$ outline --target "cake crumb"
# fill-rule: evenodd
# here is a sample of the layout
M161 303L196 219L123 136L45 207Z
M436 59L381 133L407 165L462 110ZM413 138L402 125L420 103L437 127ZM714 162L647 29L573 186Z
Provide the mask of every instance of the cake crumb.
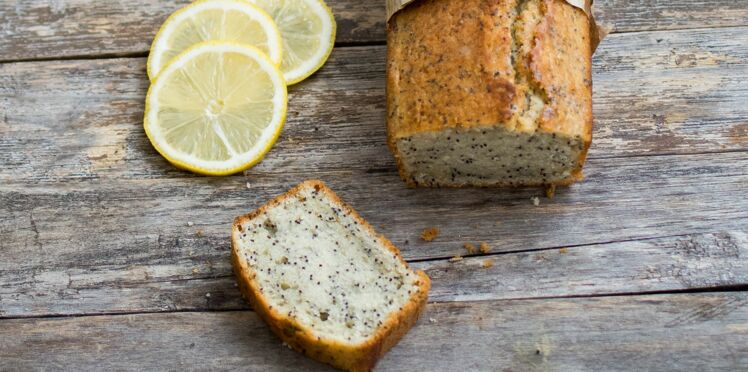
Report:
M536 206L536 207L540 205L540 199L536 196L534 197L532 197L531 200L534 206Z
M458 262L463 260L463 257L458 255L457 255L453 257L448 261L453 263L455 262Z
M287 349L292 349L292 347L288 344L284 342L282 344L283 346L289 348Z
M481 242L479 245L479 249L481 253L485 254L489 253L491 248L490 247L486 242Z
M549 199L553 199L555 195L556 187L555 185L548 185L547 187L546 185L545 191L546 197Z
M211 296L211 294L210 293L206 293L205 296L206 298L210 298Z
M494 263L492 259L487 259L483 261L481 266L484 268L489 268L493 267Z
M199 269L197 268L193 268L192 271L193 274L197 274L199 273Z
M468 253L469 254L474 254L476 251L476 247L471 243L464 243L463 247Z
M249 189L251 189L251 183L249 182L246 183L246 188Z
M429 322L431 323L435 323L438 321L434 318L429 318Z
M559 253L560 253L564 254L568 252L568 248L564 247L559 249Z
M437 228L433 227L426 229L422 231L421 236L422 241L430 242L436 239L440 232L441 231Z
M196 232L196 235L199 237L203 237L204 235L204 231L202 229L198 229Z
M195 225L194 224L192 221L188 221L187 224L187 226L191 227Z

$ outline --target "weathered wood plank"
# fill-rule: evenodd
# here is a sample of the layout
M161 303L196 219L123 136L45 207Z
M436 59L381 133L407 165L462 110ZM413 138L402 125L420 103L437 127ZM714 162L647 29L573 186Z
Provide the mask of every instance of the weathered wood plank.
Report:
M174 2L139 0L123 2L84 0L3 0L0 4L0 31L4 36L0 39L1 61L79 56L99 56L146 53L153 37L162 21L172 12L190 1L184 0ZM601 22L613 27L614 32L702 28L748 25L748 5L745 0L661 0L644 2L625 0L597 0L595 14ZM384 14L384 1L328 0L328 4L333 8L338 24L338 43L384 43L385 37Z
M595 129L591 158L744 150L748 149L748 98L748 39L748 28L672 32L665 35L647 33L614 35L595 57ZM191 177L168 165L151 147L142 130L143 100L148 84L144 69L144 59L117 59L111 60L42 62L0 65L0 161L0 180L19 183L112 178L138 178ZM320 73L291 91L290 114L283 136L265 160L248 174L303 172L310 169L322 171L393 169L394 163L385 143L384 108L384 46L336 49L331 60Z
M31 59L49 59L69 57L126 55L147 53L153 38L163 21L174 11L191 2L190 0L164 1L140 0L126 1L70 0L1 0L0 5L0 32L3 36L0 40L0 61ZM384 16L383 3L354 0L332 0L327 2L333 10L338 26L336 42L341 43L364 43L383 40Z
M307 177L320 177L401 247L408 259L449 257L462 251L461 242L487 241L498 252L586 244L722 230L741 226L748 217L747 199L741 198L748 183L748 159L744 153L726 153L594 160L589 163L588 179L572 188L560 190L552 201L544 199L538 207L532 206L531 197L540 194L541 190L406 189L394 172L370 173L350 171L319 173L313 172L251 177L251 189L247 189L243 177L154 180L125 180L45 185L3 186L0 195L0 242L10 258L0 263L2 268L38 267L42 259L59 265L101 261L117 264L135 264L145 262L155 265L187 257L190 253L224 256L227 246L228 226L235 216L249 212ZM440 227L443 233L434 243L424 243L418 239L421 230L430 226ZM196 235L197 228L202 230L202 237Z
M647 154L705 152L744 149L748 146L748 109L744 103L748 101L748 58L748 53L735 52L748 44L748 28L740 28L726 38L712 38L713 30L695 30L666 33L644 33L611 35L604 45L599 48L594 60L594 101L595 129L591 156L596 157Z
M431 304L419 322L380 363L378 370L395 371L427 370L431 371L476 370L508 371L541 370L647 370L670 371L695 370L742 370L748 363L748 293L715 293L692 295L668 295L527 301L503 301ZM329 370L283 347L254 314L249 312L221 312L217 313L182 313L42 319L0 320L0 369L77 369L84 365L91 369L142 370L202 369L207 370Z
M394 349L380 364L381 370L430 370L573 371L622 371L737 370L748 364L748 346L743 342L748 334L746 319L748 315L748 302L744 293L707 295L634 297L544 301L457 303L442 304L430 307L420 325L409 334L402 346ZM433 318L436 323L426 326L426 318Z
M433 286L429 297L435 301L471 301L539 297L600 295L675 290L729 286L748 285L748 235L744 232L704 234L568 248L501 255L490 257L471 257L455 263L443 260L416 263L414 266L425 270L432 279Z
M417 262L412 266L426 271L432 279L431 302L490 300L561 296L581 296L693 289L748 285L748 235L744 232L729 233L704 234L568 248L467 258L455 263L444 260ZM98 265L94 267L53 267L28 270L0 270L3 280L0 284L0 317L97 314L110 313L247 309L233 278L228 257L213 257L210 263L204 258L184 260L169 264Z
M630 32L654 30L666 30L742 26L748 25L748 2L744 0L727 1L713 0L693 0L689 1L655 0L595 0L595 14L602 24L612 27L613 32Z

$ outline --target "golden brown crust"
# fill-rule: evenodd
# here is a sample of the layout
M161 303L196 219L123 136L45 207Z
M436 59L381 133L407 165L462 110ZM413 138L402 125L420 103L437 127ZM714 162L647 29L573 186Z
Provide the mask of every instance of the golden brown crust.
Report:
M232 262L241 292L251 305L260 318L268 324L271 330L293 349L311 358L344 370L357 371L371 371L381 356L399 341L415 323L424 309L427 302L430 280L424 272L418 271L420 290L414 293L402 310L390 316L374 335L359 345L352 345L313 336L311 330L272 309L260 292L254 280L255 275L244 259L239 255L237 245L238 235L242 233L241 226L244 222L255 217L308 187L312 187L328 196L332 201L358 221L360 225L379 238L383 245L390 251L397 256L401 263L408 267L397 248L385 237L376 233L371 225L320 181L310 180L304 182L251 213L235 219L232 230Z
M535 44L531 53L530 67L533 79L540 85L548 97L548 109L539 122L539 129L546 132L552 132L581 137L584 144L583 150L579 155L578 168L574 170L569 184L582 179L582 167L586 160L586 156L592 140L592 75L591 64L592 50L589 32L579 32L579 30L590 30L589 18L580 10L571 6L564 1L554 0L543 0L541 6L544 17L536 29Z
M406 171L395 141L420 133L436 132L451 128L462 129L502 125L511 131L552 133L571 138L581 138L583 143L577 166L569 177L551 183L560 186L566 186L582 179L582 169L592 137L592 113L590 23L584 12L561 0L419 0L395 14L388 24L387 101L388 144L396 159L400 174L410 188L418 186ZM528 94L539 94L546 103L539 119L530 124L521 120L528 107ZM513 186L509 181L470 186L486 187ZM521 186L545 186L544 182ZM530 9L519 17L517 12L522 9Z
M421 0L413 3L395 15L389 23L388 42L388 121L391 136L399 138L426 131L438 131L448 127L458 127L469 128L506 121L513 115L511 105L515 99L514 71L509 56L511 52L511 18L512 5L510 1L458 0Z

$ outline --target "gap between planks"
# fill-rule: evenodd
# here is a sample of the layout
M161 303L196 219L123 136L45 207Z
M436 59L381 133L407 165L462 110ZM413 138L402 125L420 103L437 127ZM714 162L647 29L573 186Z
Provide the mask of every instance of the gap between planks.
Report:
M588 159L628 159L635 158L658 157L676 156L691 155L713 155L720 154L743 153L748 152L748 149L723 149L725 150L702 151L693 152L689 153L667 152L647 154L646 153L633 155L634 154L627 154L609 155L611 156L604 155L600 155L588 157Z
M106 53L99 55L69 55L46 57L22 58L16 59L0 60L0 65L8 64L23 63L45 62L66 61L106 60L107 59L125 59L144 58L148 57L149 53L147 50L143 52Z
M748 291L748 279L745 275L745 264L747 235L743 233L720 234L694 234L682 239L663 238L631 245L597 245L582 249L578 247L550 254L518 254L496 262L494 269L480 268L480 257L473 257L457 263L437 262L430 265L416 263L414 267L427 271L433 280L430 303L573 298L630 296L652 294ZM35 318L116 314L243 310L248 306L241 298L232 275L213 275L209 277L178 278L143 281L133 281L122 275L113 277L107 268L102 268L103 281L81 285L86 279L74 273L70 273L79 284L71 287L82 298L92 297L115 298L118 305L103 301L96 306L85 305L85 309L77 313L59 311L72 299L61 297L58 289L39 283L31 293L22 290L26 297L46 292L47 301L27 303L5 308L8 314L0 318ZM165 299L179 297L177 301L167 306L158 306L152 302L154 292ZM566 267L582 267L585 275L565 274ZM646 265L631 263L626 260L633 254L645 261ZM18 306L31 306L36 308L37 313L18 312ZM529 287L517 290L516 286L529 280L535 283ZM231 272L230 265L219 264L219 272ZM607 270L600 262L607 257L608 264L617 269ZM594 277L600 283L591 288L586 288ZM40 307L50 306L46 313L39 313ZM207 293L214 293L213 298L202 297ZM9 272L8 277L13 282L13 274Z
M147 58L149 55L149 51L136 51L134 52L112 53L106 53L94 55L81 54L75 55L50 56L26 58L10 59L0 60L0 65L8 64L23 63L45 62L66 61L106 60L109 59L128 59ZM335 43L335 49L344 48L358 48L376 46L386 46L386 42L382 41L364 41L360 42L343 42Z
M685 27L681 28L659 29L648 29L626 30L614 30L607 34L606 38L602 40L602 45L608 37L616 35L631 35L644 34L663 33L676 32L689 31L693 32L714 30L719 29L731 29L742 28L748 26L748 23L744 24L726 25L719 26L705 27ZM604 26L604 24L600 24L600 26Z
M594 242L581 244L571 244L556 246L527 249L511 250L498 252L478 253L461 256L463 259L472 258L485 258L496 257L506 255L528 253L534 253L569 248L582 248L592 246L610 245L619 243L642 242L650 241L669 238L678 238L691 236L699 234L714 234L719 232L711 232L697 233L693 232L678 234L644 237L640 237L628 239L622 239L598 242ZM455 256L442 256L438 257L419 258L406 260L409 264L437 261L446 261L451 259ZM441 240L439 242L450 243L463 243L464 240L445 241Z
M620 293L608 293L552 296L508 298L462 301L428 301L428 305L433 305L459 303L480 303L532 301L605 298L622 297L628 297L633 298L654 296L688 294L723 294L748 292L748 284L742 285L732 285L685 289ZM110 317L147 314L210 313L255 312L251 307L237 308L213 309L209 308L177 309L160 311L152 310L89 313L73 314L52 314L40 315L0 316L0 324L4 321L27 319L49 319L64 318L69 319L95 317ZM189 280L199 280L197 279L185 279Z
M418 323L379 363L379 370L519 370L619 370L623 367L632 370L740 370L748 360L748 350L742 341L748 333L745 323L748 300L745 293L718 293L714 294L672 295L540 301L453 303L430 305ZM69 369L82 365L100 369L149 369L180 370L186 368L280 370L331 370L283 347L255 314L246 312L159 314L64 319L4 321L0 339L0 368L39 368L51 365Z
M520 302L507 306L503 303L449 304L430 306L419 323L380 363L380 370L500 370L503 366L515 370L550 370L554 367L561 370L616 370L623 366L636 370L703 370L708 367L734 371L745 364L748 349L739 341L745 336L746 297L740 293L690 296L664 296L658 299L620 299L531 302ZM46 366L52 363L58 367L85 365L103 369L183 369L187 366L215 369L300 370L323 370L322 366L282 347L280 342L254 314L243 312L214 314L202 313L79 319L21 320L4 322L6 337L0 339L0 368Z

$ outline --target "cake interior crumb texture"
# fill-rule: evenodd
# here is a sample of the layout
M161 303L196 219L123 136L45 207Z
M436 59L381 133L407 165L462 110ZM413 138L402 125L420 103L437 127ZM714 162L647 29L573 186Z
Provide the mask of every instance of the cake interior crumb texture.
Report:
M417 275L408 268L398 255L385 247L382 240L349 213L347 209L310 184L301 188L275 205L241 223L236 247L252 271L259 291L272 309L282 315L294 319L316 337L348 343L361 343L371 337L390 315L399 311L420 288Z
M582 169L591 140L592 121L591 78L591 48L589 42L589 22L584 13L561 0L419 0L396 14L389 23L387 81L389 145L397 159L401 176L412 186L507 186L566 185L582 178Z

